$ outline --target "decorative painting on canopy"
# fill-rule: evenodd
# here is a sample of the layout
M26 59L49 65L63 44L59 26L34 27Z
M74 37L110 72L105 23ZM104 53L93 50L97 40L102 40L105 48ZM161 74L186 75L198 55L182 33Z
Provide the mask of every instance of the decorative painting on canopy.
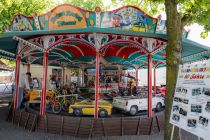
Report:
M90 11L86 11L76 7L69 5L62 5L55 8L48 13L43 15L39 17L40 25L42 30L52 30L59 29L76 28L86 28L89 26L94 26L95 24L95 13Z
M35 21L33 17L28 17L18 14L20 15L16 15L13 20L12 24L9 28L10 31L28 31L37 30L37 28L35 24Z
M112 28L124 30L128 30L142 32L146 32L155 33L155 31L157 23L157 19L149 16L139 9L135 7L129 6L123 7L116 10L107 12L93 11L88 11L68 4L64 4L56 7L49 12L45 14L39 16L35 15L32 17L28 17L21 15L19 15L15 16L11 26L10 26L8 30L11 31L20 31L43 30L56 30L61 29L80 28L96 27L96 21L98 14L100 18L98 25L102 28Z
M101 13L101 27L104 28L115 28L125 30L137 31L142 32L148 32L155 33L155 32L157 21L158 20L149 16L139 9L135 7L129 6L128 6L109 12L107 12Z
M100 12L100 10L92 11L85 10L75 6L68 4L65 4L58 6L53 9L47 13L39 16L35 14L34 16L29 17L19 14L15 16L10 27L6 30L11 31L23 31L46 30L57 30L62 29L85 28L91 27L110 28L123 30L127 30L139 32L146 32L153 33L166 34L166 20L162 20L160 15L158 18L154 18L148 15L142 11L138 8L133 6L127 6L111 11ZM185 30L183 32L183 38L186 38L189 32ZM99 18L101 20L95 20Z
M45 14L38 16L28 17L21 15L20 14L14 17L12 24L9 28L8 30L11 31L22 31L41 30L54 30L58 29L77 28L86 28L90 26L95 26L96 19L95 12L93 12L85 10L79 8L68 4L64 4L56 7L49 12ZM38 23L35 21L37 18Z

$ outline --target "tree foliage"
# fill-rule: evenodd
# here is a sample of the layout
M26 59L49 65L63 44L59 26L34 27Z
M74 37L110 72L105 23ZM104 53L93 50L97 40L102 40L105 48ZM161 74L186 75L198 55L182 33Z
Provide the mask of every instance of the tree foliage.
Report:
M0 3L0 32L4 32L6 27L8 27L11 23L14 16L19 13L29 16L31 16L35 13L39 14L47 11L54 6L52 0L16 0L1 0Z
M155 0L154 1L150 0L122 0L121 2L122 4L120 5L124 6L129 5L135 6L139 8L145 12L149 14L154 16L155 15L160 14L161 11L164 11L164 5L161 1ZM112 0L113 4L115 4L117 6L119 4L119 0Z
M73 5L77 6L84 9L94 11L97 6L98 6L104 10L108 9L106 8L108 7L105 7L102 0L63 0L64 3L69 3Z

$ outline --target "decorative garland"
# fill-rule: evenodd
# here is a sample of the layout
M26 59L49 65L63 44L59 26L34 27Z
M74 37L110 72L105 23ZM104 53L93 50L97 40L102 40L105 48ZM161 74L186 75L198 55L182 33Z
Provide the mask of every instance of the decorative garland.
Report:
M14 35L13 39L20 42L20 43L24 43L23 44L28 46L31 47L32 47L44 52L46 50L44 49L29 42L19 37L15 36Z
M8 52L4 50L0 49L0 52L7 55L12 56L13 56L14 58L15 54Z

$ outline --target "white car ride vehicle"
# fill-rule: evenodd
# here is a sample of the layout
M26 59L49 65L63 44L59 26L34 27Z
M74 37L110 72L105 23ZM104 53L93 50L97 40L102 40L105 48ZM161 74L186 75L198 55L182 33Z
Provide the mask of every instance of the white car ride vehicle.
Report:
M131 115L135 115L141 110L147 110L148 106L148 98L145 96L124 96L122 97L115 97L113 100L113 108L119 110L121 110L125 112L130 114ZM152 108L155 109L157 110L155 111L161 111L162 107L165 105L164 102L164 97L156 95L153 95L152 100Z

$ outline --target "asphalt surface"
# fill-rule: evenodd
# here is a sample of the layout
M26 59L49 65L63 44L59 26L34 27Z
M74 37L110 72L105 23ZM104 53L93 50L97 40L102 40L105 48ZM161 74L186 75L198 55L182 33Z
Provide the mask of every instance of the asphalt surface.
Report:
M0 97L3 93L4 96L4 94L8 94L12 92L12 83L0 83Z

